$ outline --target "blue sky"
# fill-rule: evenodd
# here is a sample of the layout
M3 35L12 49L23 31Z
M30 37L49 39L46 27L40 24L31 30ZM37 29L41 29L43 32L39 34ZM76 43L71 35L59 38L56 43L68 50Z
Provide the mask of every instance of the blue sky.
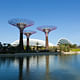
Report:
M50 32L49 37L49 42L53 43L54 45L57 44L57 41L62 38L66 38L70 40L73 43L80 45L80 36L79 38L80 30L80 0L0 0L0 42L4 43L5 42L10 43L14 41L19 39L19 31L16 27L9 24L8 25L8 20L12 19L13 18L25 18L31 20L32 20L36 23L32 26L25 29L29 30L27 29L31 30L35 30L38 32L30 37L30 38L41 39L41 40L45 40L45 36L44 33L37 30L35 29L39 26L46 25L53 25L57 26L57 29L54 31ZM25 36L24 34L24 38L26 38Z

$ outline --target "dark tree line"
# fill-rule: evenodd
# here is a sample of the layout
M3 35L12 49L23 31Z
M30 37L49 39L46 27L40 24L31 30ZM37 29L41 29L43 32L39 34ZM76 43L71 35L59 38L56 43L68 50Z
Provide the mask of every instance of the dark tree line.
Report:
M12 44L4 43L2 44L0 41L0 53L10 53L8 52L14 53L16 49L17 48L10 45Z

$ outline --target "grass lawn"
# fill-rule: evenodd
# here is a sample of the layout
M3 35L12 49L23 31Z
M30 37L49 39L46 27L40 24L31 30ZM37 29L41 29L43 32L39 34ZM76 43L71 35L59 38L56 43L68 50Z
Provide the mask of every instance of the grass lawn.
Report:
M71 51L80 51L80 48L74 48L76 49L71 49Z

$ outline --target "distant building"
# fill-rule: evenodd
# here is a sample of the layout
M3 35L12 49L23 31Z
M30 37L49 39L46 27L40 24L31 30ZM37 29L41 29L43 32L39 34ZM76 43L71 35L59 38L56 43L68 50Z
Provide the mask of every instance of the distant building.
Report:
M61 44L71 44L71 42L69 40L65 39L61 39L58 41L58 45Z
M45 47L45 41L36 39L30 39L30 44L29 42L30 46L38 46L36 45L41 46ZM19 45L19 40L17 40L13 42L10 44L13 46L15 46ZM25 47L27 45L26 40L27 39L23 39L23 43ZM53 44L51 43L49 43L49 46L53 46Z

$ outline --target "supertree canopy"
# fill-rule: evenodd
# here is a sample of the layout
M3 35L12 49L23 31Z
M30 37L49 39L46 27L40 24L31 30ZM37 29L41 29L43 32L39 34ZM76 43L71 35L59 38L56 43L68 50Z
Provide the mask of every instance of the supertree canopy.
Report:
M23 28L31 26L35 23L33 21L21 18L14 18L16 19L12 19L8 21L9 23L10 24L19 28L20 29L25 29Z
M29 38L32 34L36 33L36 31L26 30L24 31L24 35L26 35L27 39L27 43L26 50L29 51Z
M16 19L12 19L8 21L8 23L19 28L20 32L20 37L19 46L20 50L24 50L23 43L23 32L24 28L28 27L33 25L35 23L33 21L21 18L14 18Z
M44 25L37 28L37 29L46 33L48 32L49 33L51 31L56 29L56 27L51 25Z
M46 39L46 49L48 49L48 36L49 32L56 29L56 27L52 25L43 25L45 26L41 26L37 28L39 30L45 33Z
M29 36L33 34L37 32L35 31L29 30L25 30L24 33L27 37L31 37Z

